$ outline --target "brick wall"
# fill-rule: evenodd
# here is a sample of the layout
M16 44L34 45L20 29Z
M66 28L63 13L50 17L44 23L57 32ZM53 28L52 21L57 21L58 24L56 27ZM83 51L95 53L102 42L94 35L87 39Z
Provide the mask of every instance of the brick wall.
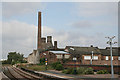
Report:
M49 53L47 50L46 52L40 54L40 58L47 58L48 62L49 63L47 64L52 63L57 61L56 55L52 53ZM45 53L46 55L43 54Z
M111 65L111 61L110 60L108 61L104 60L94 61L93 59L92 64L93 65ZM116 60L113 60L113 65L120 65L120 61ZM86 65L90 64L90 59L88 62L87 60L85 61L84 59L83 64L88 64Z

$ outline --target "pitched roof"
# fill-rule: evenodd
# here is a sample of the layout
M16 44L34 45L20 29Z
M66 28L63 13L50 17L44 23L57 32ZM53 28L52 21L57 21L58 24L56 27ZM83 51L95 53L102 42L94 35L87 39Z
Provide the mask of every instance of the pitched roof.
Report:
M110 49L100 49L102 55L106 56L110 56ZM117 49L113 49L112 51L112 55L115 56L120 56L120 51Z
M93 50L93 53L98 54L100 54L101 53L99 49L97 48L99 47L83 47L71 46L66 46L66 50L67 48L69 52L79 54L91 54ZM70 48L73 48L74 50L73 52Z

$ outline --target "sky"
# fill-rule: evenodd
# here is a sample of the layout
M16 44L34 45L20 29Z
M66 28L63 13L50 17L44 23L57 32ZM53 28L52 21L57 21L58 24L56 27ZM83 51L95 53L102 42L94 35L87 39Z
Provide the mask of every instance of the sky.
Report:
M61 48L65 48L65 46L75 46L88 47L91 45L96 46L94 47L104 48L110 45L105 43L109 40L104 37L111 36L109 37L115 36L117 37L113 40L118 42L118 3L116 2L3 2L2 5L2 19L0 19L2 23L2 33L2 58L6 60L8 52L12 52L15 51L21 53L26 57L35 49L37 49L37 38L38 18L38 11L42 12L42 37L51 36L53 37L53 41L56 40L58 41L58 46ZM114 45L112 46L118 46L116 45L118 44Z

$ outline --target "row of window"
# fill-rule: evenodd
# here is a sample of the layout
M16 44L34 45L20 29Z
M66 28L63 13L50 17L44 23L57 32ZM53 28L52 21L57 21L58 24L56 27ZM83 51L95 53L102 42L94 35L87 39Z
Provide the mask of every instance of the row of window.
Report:
M88 56L84 56L85 61L86 60L90 60L93 59L94 60L98 60L98 56L92 56L94 57ZM109 60L109 56L106 56L106 60ZM120 60L120 57L118 57L118 60ZM113 61L113 56L112 59Z
M91 58L91 56L84 56L85 61L86 60L90 60ZM93 59L94 60L98 60L98 56L93 56L92 60Z
M106 56L106 60L109 60L109 56ZM120 57L118 57L118 60L120 60ZM113 61L113 56L112 59Z

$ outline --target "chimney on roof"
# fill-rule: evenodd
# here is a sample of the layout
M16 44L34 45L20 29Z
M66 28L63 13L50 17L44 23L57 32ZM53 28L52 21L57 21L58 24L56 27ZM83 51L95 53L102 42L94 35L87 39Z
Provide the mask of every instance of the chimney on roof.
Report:
M57 41L54 41L54 48L56 51L57 47Z
M41 37L41 42L44 43L46 43L46 38L44 36L42 39Z
M37 48L41 48L41 12L38 12L38 37Z
M52 36L47 36L47 43L52 43Z
M93 47L93 45L89 46L92 47Z

